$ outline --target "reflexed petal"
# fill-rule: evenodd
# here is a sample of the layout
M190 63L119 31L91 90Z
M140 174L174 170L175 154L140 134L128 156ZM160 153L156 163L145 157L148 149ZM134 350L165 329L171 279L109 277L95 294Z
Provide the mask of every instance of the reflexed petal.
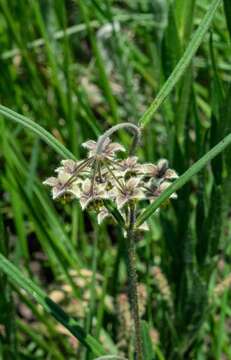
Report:
M142 189L138 188L134 190L134 195L133 193L132 198L136 199L140 199L140 200L145 198L144 191L143 193Z
M138 158L134 156L133 156L119 162L118 164L118 168L124 171L129 170L134 170L132 169L136 170L137 162Z
M136 173L140 175L142 174L142 176L145 176L146 175L144 169L143 170L143 165L141 164L137 164L135 168Z
M62 160L61 163L64 167L71 168L75 167L77 163L78 162L71 159L64 159L66 160Z
M161 183L159 187L159 189L161 193L167 189L172 183L168 181L165 181Z
M81 194L81 191L78 183L74 182L76 183L71 184L71 186L67 191L73 195L77 198L80 198Z
M175 199L179 198L178 197L177 193L173 192L175 193L171 194L170 198Z
M110 190L106 193L108 193L108 197L112 199L115 199L118 195L119 193L117 188L114 188Z
M157 172L157 166L153 164L149 163L144 164L140 165L142 166L142 169L144 173L151 176L155 176Z
M64 186L65 184L65 182L66 184L71 177L71 174L69 174L64 171L60 171L58 175L58 179L59 183L63 184Z
M90 150L95 150L96 148L96 143L97 145L96 141L90 140L87 141L83 143L82 142L82 147L83 147Z
M173 179L177 179L179 177L176 172L177 171L175 171L172 169L167 169L165 176L165 178L170 180Z
M124 184L124 179L122 179L126 174L125 172L121 170L122 171L118 170L113 170L114 178L109 172L108 177L108 179L111 183L113 186L118 186L118 181L123 184ZM116 181L115 179L116 177Z
M145 222L139 226L137 230L142 231L149 231L149 227L147 223L148 222Z
M61 171L64 171L64 167L62 166L59 167L54 170L54 171L58 173Z
M92 184L92 182L88 177L82 184L82 189L84 193L86 193L90 192Z
M160 169L164 168L167 169L168 167L168 160L164 159L160 159L157 164L158 168Z
M116 203L119 209L121 209L129 200L129 198L121 194L118 194L116 198Z
M51 177L49 178L44 181L43 182L44 185L52 186L56 186L59 182L57 178L55 177Z
M85 196L81 196L80 199L79 199L82 210L85 210L88 205L92 200L92 197L88 196L90 197Z
M62 196L66 191L66 189L61 189L57 187L53 187L52 190L52 197L54 200Z
M126 152L124 151L126 151L124 147L121 144L117 143L110 143L107 147L107 151L113 153L120 151Z
M81 161L76 161L69 159L65 160L62 160L61 163L63 165L63 169L68 173L73 174L78 166L83 162ZM59 169L58 167L57 171Z
M103 207L100 211L97 216L97 221L99 225L103 222L105 218L110 217L111 215L105 207Z
M105 190L105 187L100 189L101 188L96 187L94 196L95 198L108 199L109 197L108 191Z
M132 156L127 159L130 164L133 165L137 164L138 160L138 157L136 156Z
M133 177L129 179L126 184L126 188L131 189L136 189L136 188L139 184L141 180L142 179L137 177Z

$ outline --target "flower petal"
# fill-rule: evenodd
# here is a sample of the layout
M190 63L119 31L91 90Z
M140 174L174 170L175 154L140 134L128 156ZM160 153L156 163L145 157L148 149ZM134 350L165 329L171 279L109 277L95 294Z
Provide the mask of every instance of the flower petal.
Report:
M173 192L175 193L171 194L170 198L175 199L179 198L178 197L177 193Z
M165 179L171 180L176 179L179 177L175 170L171 169L167 169L165 176Z
M61 163L63 166L64 171L70 174L73 174L78 166L83 162L81 161L75 161L71 159L66 159L68 160L62 160ZM59 169L61 169L59 168L57 169L55 170L57 171Z
M90 140L87 141L83 143L82 142L82 147L83 147L90 150L95 150L96 148L96 143L97 145L96 141Z
M142 231L149 231L149 227L147 223L148 222L145 222L143 223L139 226L137 230Z
M66 184L71 177L71 174L68 174L68 173L64 171L60 171L58 175L58 179L59 183L63 184L63 186L65 186L65 182Z
M97 216L97 221L99 225L105 220L105 218L109 217L111 216L107 209L105 207L101 208L101 209Z
M92 182L88 177L82 184L82 191L85 193L89 193L91 189L92 183Z
M52 196L53 200L54 200L62 196L66 191L66 189L61 189L57 187L53 187L52 190Z
M126 188L133 190L131 189L136 189L136 188L139 184L141 180L141 178L137 177L132 177L127 181L126 185Z
M110 143L107 147L106 151L107 150L109 152L114 153L120 151L126 152L124 151L126 151L124 147L121 144L117 143Z
M156 175L157 171L157 166L154 164L150 163L146 163L141 165L142 166L142 170L145 175L154 176Z
M82 210L85 210L89 203L91 202L93 198L90 196L81 196L79 200Z
M167 169L169 165L168 164L168 160L166 159L160 159L157 164L158 168L160 169L164 168Z
M117 194L119 195L116 198L116 202L118 209L119 209L123 208L125 204L129 201L129 198L126 196L121 194Z
M135 188L133 195L132 194L131 198L138 199L140 200L145 198L144 192L143 192L141 188L137 188L136 190Z
M72 186L67 190L67 192L72 194L73 195L77 198L80 198L81 194L81 191L78 183L76 182L70 185Z
M55 177L51 177L49 178L44 181L43 182L44 185L53 186L57 186L57 185L59 182L57 178Z

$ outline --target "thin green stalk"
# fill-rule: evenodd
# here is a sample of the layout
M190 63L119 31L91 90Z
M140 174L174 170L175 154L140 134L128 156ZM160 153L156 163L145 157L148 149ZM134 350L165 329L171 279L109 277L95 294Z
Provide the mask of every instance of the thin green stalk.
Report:
M24 333L32 340L41 348L47 352L54 360L64 360L64 357L56 348L51 342L49 342L40 335L39 335L37 331L32 329L32 327L20 319L17 319L16 323L20 331Z
M21 125L26 128L30 129L32 131L42 139L50 146L60 155L65 158L73 159L75 160L76 159L74 155L63 145L53 136L47 131L35 122L22 115L21 115L10 109L2 105L0 105L0 115L1 115Z
M103 348L97 340L89 334L87 334L81 326L79 326L78 322L67 314L55 303L48 297L44 291L40 288L31 280L23 275L21 271L17 268L0 253L0 270L8 275L8 279L13 283L23 288L29 294L51 315L60 323L74 335L77 339L87 347L90 348L94 355L98 356L106 354Z
M139 126L146 126L151 120L154 114L158 109L163 102L170 93L190 63L193 57L200 45L202 41L204 36L208 29L210 25L214 15L218 7L222 0L213 0L209 8L199 26L195 32L183 55L179 61L171 74L163 86L160 90L156 97L149 107L145 112L139 121Z
M136 254L135 239L134 224L135 226L136 213L134 204L130 204L130 214L129 225L126 242L127 246L127 261L128 269L129 291L129 295L132 315L134 323L135 333L135 350L136 360L143 360L141 328L139 313L139 308L137 287L138 285L137 281L136 262Z
M135 16L132 14L125 14L115 14L114 19L116 21L124 22L133 21L140 23L149 21L154 27L157 27L158 25L151 14L137 14ZM52 36L54 40L58 40L62 39L66 36L71 36L86 31L87 27L85 23L75 25L71 26L66 29L54 32ZM14 48L3 52L0 56L1 59L6 60L11 58L21 53L21 48ZM44 38L39 38L25 44L27 49L32 49L40 47L45 45L45 41ZM97 20L92 20L88 23L92 29L98 29L102 24Z
M18 346L16 333L17 331L17 327L15 321L15 305L13 300L11 284L10 284L6 275L0 272L0 294L1 292L0 301L0 306L1 312L0 321L0 325L3 329L2 333L0 337L0 344L2 341L2 353L3 359L10 359L14 356L15 360L19 359L18 350ZM1 210L0 213L0 252L4 253L8 257L9 247L9 240L4 228L4 220ZM8 315L3 317L3 313Z

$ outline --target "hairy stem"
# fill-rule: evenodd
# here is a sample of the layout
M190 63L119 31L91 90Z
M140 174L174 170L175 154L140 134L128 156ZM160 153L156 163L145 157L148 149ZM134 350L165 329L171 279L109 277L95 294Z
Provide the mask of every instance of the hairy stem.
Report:
M128 232L127 237L127 260L128 270L129 290L129 294L132 317L134 322L135 332L135 360L143 360L142 344L141 335L141 331L139 313L139 308L137 288L137 283L136 260L135 236L134 226L136 214L135 213L135 208L134 204L130 204L130 215Z
M132 146L132 153L134 153L134 150L137 145L139 142L140 137L141 133L140 128L135 125L131 123L123 123L116 125L107 130L105 133L98 138L96 150L96 155L100 155L101 154L103 150L103 146L106 139L107 138L109 137L115 132L122 128L129 128L133 131L135 135Z

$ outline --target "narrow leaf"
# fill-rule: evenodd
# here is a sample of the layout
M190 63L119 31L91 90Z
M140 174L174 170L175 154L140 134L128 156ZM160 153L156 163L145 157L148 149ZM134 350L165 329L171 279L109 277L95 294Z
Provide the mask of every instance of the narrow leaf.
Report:
M151 339L149 333L149 326L146 321L142 321L141 324L142 339L143 345L144 358L147 360L153 360L155 357L154 353Z
M22 115L21 115L14 111L2 105L0 105L0 115L1 115L21 125L26 128L30 129L31 130L42 139L50 146L60 155L65 158L75 159L74 155L63 145L54 137L47 131L39 125L33 121Z
M223 0L225 13L226 17L227 25L230 35L231 38L231 4L230 0Z
M151 120L153 115L157 110L174 87L186 69L200 45L202 41L204 36L208 29L218 6L222 0L213 0L209 8L199 26L195 32L190 42L183 55L176 66L171 74L163 86L150 106L143 115L140 120L139 123L140 126L146 126Z
M83 328L79 326L76 320L67 314L55 303L46 295L44 291L40 288L31 280L23 275L21 271L17 268L0 253L0 268L4 273L8 275L10 281L14 284L22 288L29 294L49 313L59 322L66 328L82 343L93 352L94 355L99 356L104 355L105 351L97 340L90 335L85 332Z

